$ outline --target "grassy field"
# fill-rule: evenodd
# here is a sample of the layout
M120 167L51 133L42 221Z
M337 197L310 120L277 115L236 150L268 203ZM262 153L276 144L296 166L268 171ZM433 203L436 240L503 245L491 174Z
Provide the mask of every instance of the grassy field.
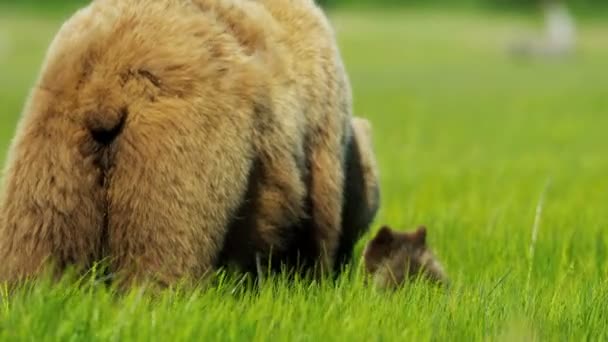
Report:
M336 284L311 285L275 279L265 282L259 291L248 290L231 279L209 290L195 293L168 293L154 300L137 292L119 298L100 286L51 286L40 284L0 303L0 340L155 340L265 340L312 341L317 339L354 341L423 340L608 340L608 140L608 25L597 22L581 22L580 52L574 59L562 62L514 62L504 52L516 32L534 27L532 19L469 13L450 13L402 10L390 12L333 12L332 16L355 91L356 113L372 120L381 171L383 206L374 229L384 222L405 229L422 223L429 226L429 239L453 280L453 287L444 292L416 283L395 293L383 293L364 286L356 268ZM21 108L41 63L45 48L63 18L0 10L0 159L4 159Z

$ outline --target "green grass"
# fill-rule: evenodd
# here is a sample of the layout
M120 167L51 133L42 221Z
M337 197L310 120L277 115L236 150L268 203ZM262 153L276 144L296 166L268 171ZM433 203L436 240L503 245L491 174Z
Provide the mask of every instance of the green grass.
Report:
M454 281L450 292L441 292L418 283L390 295L365 287L356 270L351 277L344 276L337 284L313 285L276 279L265 282L259 291L247 290L232 280L204 291L183 294L167 293L154 300L135 291L128 296L115 296L101 286L39 285L19 293L0 304L0 340L267 340L310 341L319 339L368 341L403 340L608 340L608 236L608 142L605 137L608 126L608 25L597 22L582 22L579 56L567 62L515 62L506 57L505 47L519 27L529 29L533 23L518 17L433 11L339 11L332 15L355 91L356 113L372 120L383 189L383 205L374 228L384 222L403 229L427 223L431 243ZM0 155L3 159L24 101L36 75L46 47L62 18L0 11ZM537 222L537 239L533 243L532 230Z

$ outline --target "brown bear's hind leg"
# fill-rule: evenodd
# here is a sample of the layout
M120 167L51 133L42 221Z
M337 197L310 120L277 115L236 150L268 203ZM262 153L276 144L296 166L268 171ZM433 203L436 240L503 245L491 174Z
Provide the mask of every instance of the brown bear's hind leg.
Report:
M0 281L17 281L25 277L36 276L52 263L57 276L68 266L88 267L100 258L104 214L103 172L101 168L100 146L93 138L88 130L56 113L44 113L40 107L40 116L26 118L19 128L17 136L12 146L5 175L2 200L0 207ZM35 98L33 110L37 103L45 103L41 98Z
M189 124L187 119L177 117L172 121L147 121L143 117L127 125L116 151L115 167L110 176L109 203L109 247L112 264L119 286L151 281L152 285L169 286L182 281L190 282L199 280L214 271L231 219L238 209L247 189L247 182L252 162L249 139L246 131L230 126L230 120L218 122L214 130L205 130L201 125Z

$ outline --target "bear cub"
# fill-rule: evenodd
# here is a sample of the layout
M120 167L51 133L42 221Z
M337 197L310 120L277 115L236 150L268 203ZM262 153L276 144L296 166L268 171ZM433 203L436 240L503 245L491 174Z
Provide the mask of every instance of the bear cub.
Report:
M365 270L371 277L375 285L383 289L395 289L405 284L406 282L420 277L436 284L447 284L448 278L442 266L427 245L427 229L423 225L413 232L399 232L385 225L378 232L374 238L366 245L363 255Z

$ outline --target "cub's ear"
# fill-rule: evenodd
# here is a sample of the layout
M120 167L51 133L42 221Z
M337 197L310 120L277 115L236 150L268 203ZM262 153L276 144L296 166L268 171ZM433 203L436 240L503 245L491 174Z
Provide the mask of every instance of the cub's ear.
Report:
M418 228L413 235L413 241L415 245L420 246L426 246L427 228L424 226L417 227Z
M374 243L379 244L387 244L393 241L393 233L391 229L387 226L383 226L378 232L373 240Z

